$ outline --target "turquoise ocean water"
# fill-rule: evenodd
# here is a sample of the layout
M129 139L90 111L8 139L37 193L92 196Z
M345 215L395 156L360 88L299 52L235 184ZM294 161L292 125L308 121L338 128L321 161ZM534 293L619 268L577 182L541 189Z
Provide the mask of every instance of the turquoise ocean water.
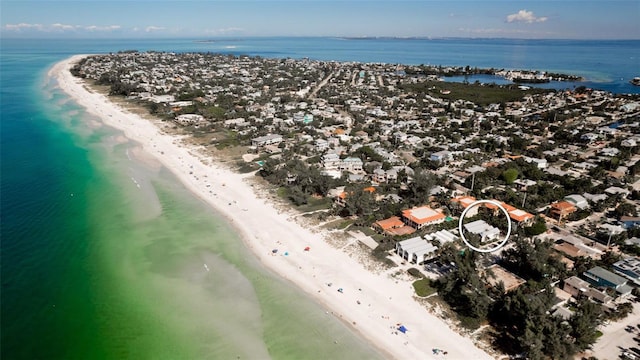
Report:
M135 144L125 140L118 131L102 126L63 93L45 75L51 65L73 54L131 50L207 51L268 56L332 60L541 69L551 71L565 71L586 76L590 83L612 92L638 92L624 80L637 75L640 42L558 42L503 40L374 40L273 38L269 39L222 39L211 42L195 42L191 39L153 40L2 40L0 63L0 154L1 358L8 359L209 359L248 358L301 359L307 358L368 359L382 356L307 296L263 268L251 255L234 232L217 214L188 193L166 169L136 159ZM539 55L541 51L553 52L555 57Z

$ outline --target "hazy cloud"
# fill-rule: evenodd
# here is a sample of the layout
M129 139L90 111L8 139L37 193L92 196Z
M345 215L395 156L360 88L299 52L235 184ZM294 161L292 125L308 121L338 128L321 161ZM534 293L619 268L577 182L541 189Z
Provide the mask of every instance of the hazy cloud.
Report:
M68 30L74 30L78 27L77 26L65 24L57 23L53 24L51 26L52 29L65 31Z
M2 30L19 32L26 31L51 32L69 32L83 30L92 32L101 31L112 31L120 29L122 27L118 25L103 26L91 25L86 26L57 23L48 25L36 24L21 23L17 24L5 24Z
M90 25L92 26L88 26L82 27L85 29L89 31L110 31L117 30L121 29L121 26L117 25L103 26Z
M507 16L506 20L508 23L517 22L533 23L536 22L544 22L549 18L545 17L536 17L532 11L528 11L523 9L514 14L511 14Z
M43 26L42 24L35 24L21 23L17 24L5 24L4 29L12 31L31 30L40 30L44 27Z
M523 36L529 38L543 38L552 35L556 35L552 32L544 31L531 31L520 29L489 28L477 28L473 29L469 28L458 28L457 30L471 35L486 36L511 36L518 35Z
M237 27L227 27L229 28L212 29L204 31L208 34L213 35L222 35L232 33L240 33L245 31L245 29Z
M165 29L164 27L154 26L148 26L145 28L145 32L151 32L163 30Z

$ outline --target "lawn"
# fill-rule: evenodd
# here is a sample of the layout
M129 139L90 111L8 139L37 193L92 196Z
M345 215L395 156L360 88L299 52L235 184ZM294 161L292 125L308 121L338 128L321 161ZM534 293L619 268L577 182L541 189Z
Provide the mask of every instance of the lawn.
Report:
M414 282L413 281L413 286L417 295L421 297L425 297L432 294L436 292L436 289L431 286L431 280L427 278L423 278Z

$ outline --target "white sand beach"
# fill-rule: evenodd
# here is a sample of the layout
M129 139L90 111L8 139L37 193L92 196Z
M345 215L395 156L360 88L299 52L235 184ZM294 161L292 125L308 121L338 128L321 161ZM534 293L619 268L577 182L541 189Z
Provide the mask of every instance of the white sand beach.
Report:
M238 229L246 244L265 265L315 298L325 306L328 316L335 316L351 326L374 346L395 359L491 359L490 355L475 346L472 340L455 332L442 320L430 313L414 299L413 289L409 281L398 281L385 274L373 273L347 254L327 243L322 233L305 228L292 219L290 214L277 210L272 203L254 193L256 189L247 182L248 175L237 174L215 163L215 159L201 159L196 149L183 144L178 137L161 132L159 124L126 111L109 101L104 95L87 90L81 79L73 77L68 69L83 56L76 55L55 65L48 74L56 79L61 89L91 113L95 114L107 125L123 131L126 137L139 143L146 153L156 158L179 178L187 188L222 214ZM433 347L447 351L448 355L432 353ZM400 324L409 329L405 334L396 330ZM279 250L275 255L273 249Z

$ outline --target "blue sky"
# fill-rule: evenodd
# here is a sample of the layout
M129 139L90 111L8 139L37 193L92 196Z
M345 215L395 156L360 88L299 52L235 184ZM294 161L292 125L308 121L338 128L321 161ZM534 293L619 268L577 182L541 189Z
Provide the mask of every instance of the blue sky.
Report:
M164 1L160 0L112 1L79 0L75 1L55 1L3 0L0 4L0 37L111 38L175 37L308 36L366 36L477 37L568 39L640 39L640 0L610 0L590 1L566 0L544 1L460 1L456 0L436 1L319 1L300 0L294 1L203 1Z

